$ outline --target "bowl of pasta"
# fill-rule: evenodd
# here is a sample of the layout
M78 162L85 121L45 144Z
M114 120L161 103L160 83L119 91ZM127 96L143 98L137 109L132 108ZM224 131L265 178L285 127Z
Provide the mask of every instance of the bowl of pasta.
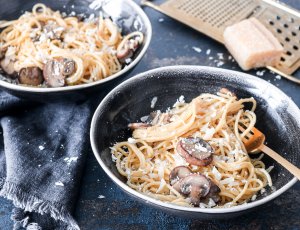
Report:
M254 126L266 135L266 144L295 165L300 165L300 138L298 134L300 127L300 111L291 99L276 87L265 81L253 76L238 72L216 68L196 66L173 66L155 69L138 75L124 82L111 91L98 106L91 123L90 138L93 151L100 165L111 179L120 187L131 195L147 203L168 211L198 218L215 218L232 217L260 206L272 200L290 188L297 180L275 161L262 153L252 154L248 153L242 139ZM239 130L238 126L244 126L244 131Z
M1 1L4 6L0 10L0 87L17 96L46 101L51 97L63 99L67 97L74 98L89 92L97 90L108 82L118 77L128 74L141 59L145 53L151 40L152 32L150 21L144 12L134 1L126 0L92 0L82 1L78 0L44 1L37 1L33 0L24 2L14 0L7 2Z

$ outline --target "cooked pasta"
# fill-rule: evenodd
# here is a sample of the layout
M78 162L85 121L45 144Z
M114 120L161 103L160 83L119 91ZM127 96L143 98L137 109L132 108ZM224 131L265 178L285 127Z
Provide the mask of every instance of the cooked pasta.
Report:
M267 185L272 186L272 181L261 158L255 159L250 158L245 148L242 140L256 123L256 116L254 112L257 103L254 98L237 99L235 95L226 90L221 90L217 95L204 93L194 99L189 103L185 103L182 97L174 104L173 108L168 110L164 113L156 111L152 118L142 117L143 123L135 123L130 125L134 130L131 138L126 141L116 143L111 149L112 157L116 164L117 169L122 176L126 177L128 186L140 192L157 199L179 205L192 206L190 197L170 184L170 174L177 166L187 166L193 175L204 175L211 182L219 187L218 192L219 198L217 202L210 198L205 200L201 198L199 203L194 206L207 207L228 207L248 202L256 198L256 193L261 190ZM188 158L182 155L178 146L179 141L188 140L201 140L213 148L212 160L202 165L193 165L194 159ZM250 110L245 110L245 103L253 105ZM246 128L244 132L239 131L238 125L242 125Z
M58 11L54 11L42 4L37 4L33 6L32 12L27 12L22 15L18 19L10 21L0 21L0 29L3 29L0 35L1 67L7 74L21 73L22 69L31 68L37 68L43 71L45 81L48 86L53 87L68 85L74 85L92 82L100 80L120 71L126 63L130 62L130 58L134 52L143 40L143 34L138 31L129 34L123 37L121 34L121 29L108 18L99 17L92 20L86 19L82 21L74 16L69 16L65 17ZM67 67L62 66L61 69L59 63L62 60L68 61ZM68 69L58 77L55 68L62 72L63 67ZM61 77L63 84L59 84L52 79ZM45 64L50 66L45 73ZM22 82L22 77L19 83L27 84Z

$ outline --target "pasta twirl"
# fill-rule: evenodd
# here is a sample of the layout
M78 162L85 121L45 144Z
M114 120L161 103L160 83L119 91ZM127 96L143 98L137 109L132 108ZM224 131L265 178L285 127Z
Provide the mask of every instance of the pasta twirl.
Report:
M12 21L0 21L0 29L2 29L0 36L1 68L7 73L11 75L15 73L20 74L21 69L32 68L37 68L44 71L43 73L46 85L52 87L71 85L94 82L105 78L120 71L126 62L129 62L133 53L143 41L143 33L136 31L123 37L121 34L121 29L108 18L94 18L94 20L86 19L82 21L74 16L65 17L58 11L54 11L42 4L37 4L33 6L32 12L26 12L17 19ZM65 64L62 60L72 61L73 69L66 74L63 70L64 66L59 66ZM46 71L59 72L64 72L59 76L54 73L45 73L45 69L45 65L53 65ZM62 84L55 84L51 78L60 77L62 81ZM19 83L24 84L29 84L23 82L19 77ZM58 62L48 62L55 59Z
M249 132L256 122L256 116L254 112L256 105L255 98L247 98L239 99L229 91L221 90L217 95L205 93L195 98L189 103L175 103L173 108L165 112L157 111L148 120L148 124L142 123L136 123L131 125L134 129L132 137L125 141L116 143L111 149L112 157L120 174L127 178L127 183L131 188L160 200L180 205L191 206L191 200L181 192L175 189L170 183L170 174L176 166L187 166L194 174L202 174L219 187L219 195L220 199L216 204L211 198L199 203L199 207L228 207L244 203L254 198L256 193L267 185L272 186L272 181L261 159L250 159L242 141L243 137ZM187 138L201 139L208 143L214 150L212 161L204 166L194 165L188 162L178 149L178 143ZM247 128L242 134L238 129L238 125L242 125ZM251 110L245 110L245 103L252 104Z

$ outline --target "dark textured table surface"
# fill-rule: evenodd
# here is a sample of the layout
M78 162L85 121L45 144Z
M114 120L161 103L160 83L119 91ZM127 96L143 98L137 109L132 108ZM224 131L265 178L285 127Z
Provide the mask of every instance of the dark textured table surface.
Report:
M75 215L82 229L240 229L300 229L300 183L298 182L289 190L269 204L269 205L249 214L241 216L235 219L225 220L205 220L189 219L171 215L150 207L131 198L115 185L106 175L98 164L90 149L85 170L83 173L82 185L80 189ZM172 65L187 64L213 66L236 70L240 70L236 63L228 59L229 55L224 47L211 39L149 8L144 8L151 21L153 28L153 37L148 51L142 60L130 75L130 77L140 72L161 66ZM266 70L263 76L259 76L275 85L282 90L294 100L296 104L300 107L300 86L284 79L279 79L275 75ZM12 229L13 225L10 217L12 206L11 202L0 197L0 229ZM285 0L284 2L300 10L300 0ZM261 75L259 70L254 70L248 73L255 75ZM296 76L300 76L300 71L298 71Z

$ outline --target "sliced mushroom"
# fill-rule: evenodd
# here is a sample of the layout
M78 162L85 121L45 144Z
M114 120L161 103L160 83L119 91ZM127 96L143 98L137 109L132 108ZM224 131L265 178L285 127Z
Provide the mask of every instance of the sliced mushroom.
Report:
M188 167L184 166L178 166L174 168L173 168L171 172L170 171L169 180L171 185L173 185L181 179L191 174L192 174L192 172Z
M171 120L172 115L168 113L162 113L159 111L153 111L155 112L151 112L149 116L148 116L143 120L142 121L144 122L135 123L131 123L127 126L130 128L134 130L134 129L145 128L156 125L164 125L170 123L170 118Z
M118 60L122 63L125 63L126 61L126 59L131 58L133 54L133 51L127 47L128 48L124 48L120 50L117 52L117 56Z
M205 197L209 192L211 187L211 183L209 179L207 179L204 175L198 174L191 174L181 179L173 185L173 188L183 195L188 197L191 199L191 203L196 206L198 206L200 202L201 198Z
M170 118L171 120L172 115L168 113L161 113L160 111L156 111L151 113L150 114L148 123L151 123L151 125L164 125L170 123Z
M72 75L75 71L75 62L73 60L65 59L63 62L63 70L62 74L66 76Z
M205 176L201 174L191 174L181 179L173 185L173 188L186 197L189 197L191 202L194 206L199 206L200 202L204 203L208 203L209 202L209 198L213 199L216 203L220 201L220 194L219 196L220 191L219 187L216 185L209 179Z
M75 62L72 60L64 58L60 58L56 59L50 60L45 64L43 71L43 75L45 80L47 84L48 85L52 87L60 87L65 85L65 78L75 72Z
M211 184L211 185L209 193L206 195L205 200L204 200L200 202L207 203L208 203L210 198L216 203L218 203L220 200L220 196L219 194L221 191L219 187L211 181L210 180Z
M65 29L57 24L55 23L49 23L43 26L43 31L45 35L46 33L46 37L52 40L57 39L61 39L62 33L63 33Z
M19 82L22 84L37 86L41 84L42 84L43 80L43 76L42 71L40 68L36 67L29 67L25 68L22 68L19 73L18 78Z
M211 163L212 162L214 150L213 149L207 142L200 138L196 138L191 137L187 138L184 138L179 141L176 147L176 151L183 157L185 158L187 162L193 165L201 166L205 166Z
M118 50L116 56L117 54L117 57L121 63L125 63L126 61L126 59L131 58L136 50L137 50L139 46L139 42L138 37L137 38L128 40L124 45L122 49Z
M7 50L7 48L0 48L0 60L4 58L5 56L5 54Z
M1 67L5 73L7 73L9 75L14 75L15 71L14 66L14 62L6 58L2 59L0 63Z
M146 128L152 126L150 124L139 122L141 123L130 123L128 126L129 128L135 130L133 129Z

